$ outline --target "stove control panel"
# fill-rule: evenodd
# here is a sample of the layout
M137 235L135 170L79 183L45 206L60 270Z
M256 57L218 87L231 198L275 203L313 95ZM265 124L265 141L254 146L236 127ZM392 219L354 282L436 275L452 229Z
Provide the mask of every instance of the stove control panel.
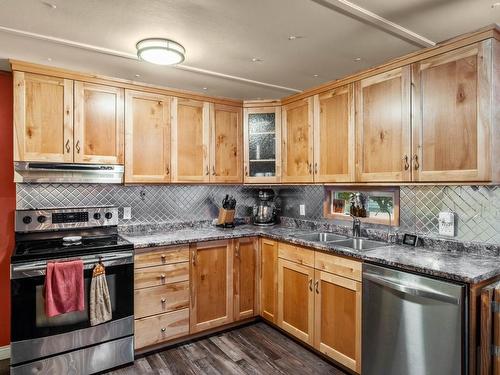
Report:
M110 206L104 207L89 207L67 208L40 209L28 210L16 210L15 232L33 232L54 230L76 228L85 228L109 226L116 226L118 223L118 207Z

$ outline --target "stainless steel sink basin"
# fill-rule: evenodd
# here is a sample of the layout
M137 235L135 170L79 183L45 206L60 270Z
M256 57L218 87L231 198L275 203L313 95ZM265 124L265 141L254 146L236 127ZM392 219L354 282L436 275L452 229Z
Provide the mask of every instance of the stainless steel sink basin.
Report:
M330 242L335 241L344 240L347 238L346 237L338 235L331 233L319 233L315 232L317 233L313 233L299 234L293 235L293 237L304 240L308 241L319 242Z
M388 246L388 244L381 242L360 238L350 238L348 239L334 242L333 245L335 245L353 249L356 250L368 250Z

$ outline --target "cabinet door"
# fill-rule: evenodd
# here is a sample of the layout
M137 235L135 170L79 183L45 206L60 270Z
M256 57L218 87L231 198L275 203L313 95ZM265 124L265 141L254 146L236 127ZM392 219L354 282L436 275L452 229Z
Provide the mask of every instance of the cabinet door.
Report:
M124 124L124 89L76 81L75 86L75 111L74 158L75 162L81 163L114 164L123 164Z
M283 173L282 178L283 182L313 182L313 97L305 99L283 106L282 111L282 135L283 139L282 158Z
M171 162L172 166L172 178L173 182L209 182L210 178L209 165L209 103L177 98L172 98L172 131L171 140L172 158Z
M325 272L316 270L315 281L315 314L314 347L318 350L350 369L361 374L361 283Z
M242 176L242 108L216 104L211 104L211 112L212 116L211 125L211 149L210 153L211 163L211 174L210 181L224 183L240 183L243 181Z
M388 72L364 79L355 83L356 107L356 175L357 181L385 181L389 182L404 181L409 181L411 176L410 167L410 67L403 67Z
M314 269L310 267L301 265L282 259L278 259L278 326L304 342L313 345L314 299L313 285L314 273Z
M227 241L211 241L191 245L191 293L190 332L194 333L233 322L233 254L231 242Z
M414 118L413 129L413 173L415 181L487 181L491 179L490 140L491 122L491 40L463 48L419 62L413 66L414 94L413 105Z
M263 318L277 324L277 273L278 251L278 245L276 241L262 238L260 243L261 261L260 304L260 314Z
M171 98L167 96L127 90L126 95L125 130L125 183L164 183L170 181L170 106Z
M244 179L245 183L279 183L281 179L281 107L275 107L251 108L244 108Z
M234 290L234 321L252 317L256 315L257 297L256 299L258 287L257 283L258 247L258 239L252 238L243 238L234 241L234 270L233 274Z
M14 161L73 162L73 81L65 79L15 71L13 75L14 83L14 132L15 136L14 149Z
M347 85L315 96L314 101L314 182L354 182L354 151L355 147L353 85Z

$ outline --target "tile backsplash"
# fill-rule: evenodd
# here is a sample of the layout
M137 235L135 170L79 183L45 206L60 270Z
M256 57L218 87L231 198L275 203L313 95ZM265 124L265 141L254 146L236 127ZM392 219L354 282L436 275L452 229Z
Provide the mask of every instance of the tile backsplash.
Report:
M218 208L226 193L232 195L237 199L237 217L251 216L252 207L256 202L258 187L235 185L195 185L135 186L84 184L17 184L17 208L52 207L107 205L128 206L132 208L132 219L120 221L124 224L137 224L201 220L205 220L217 217ZM456 239L463 241L474 241L487 243L500 244L500 186L402 186L401 191L400 231L422 234L438 238L438 227L437 216L440 211L450 210L456 213L458 218L458 229ZM302 186L275 186L274 190L279 196L278 202L283 216L316 220L327 220L322 217L324 189L322 185L304 185ZM299 216L299 204L305 204L305 216ZM350 225L344 221L339 225Z

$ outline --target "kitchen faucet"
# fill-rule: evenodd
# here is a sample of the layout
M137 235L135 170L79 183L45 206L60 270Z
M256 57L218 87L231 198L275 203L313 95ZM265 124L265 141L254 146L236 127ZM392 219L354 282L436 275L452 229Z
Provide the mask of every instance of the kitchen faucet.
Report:
M360 237L361 235L361 220L358 218L353 216L353 222L352 233L353 237Z

